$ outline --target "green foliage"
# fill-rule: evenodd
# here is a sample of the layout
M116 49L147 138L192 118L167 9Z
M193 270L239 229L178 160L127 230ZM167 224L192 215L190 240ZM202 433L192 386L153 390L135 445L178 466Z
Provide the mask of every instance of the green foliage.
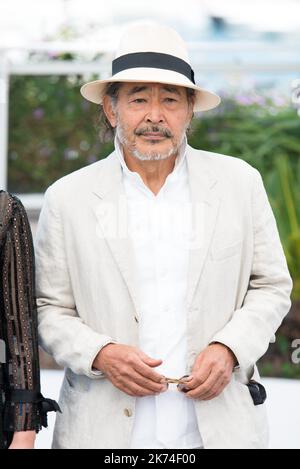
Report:
M290 379L300 379L300 367L290 362L281 361L278 366L274 366L274 364L270 361L262 364L258 364L259 372L261 376L270 377L278 377Z
M97 136L97 125L98 111L97 106L93 105L82 98L79 92L81 76L67 77L63 76L31 77L13 76L10 85L9 132L9 190L18 193L43 192L52 182L65 175L95 161L105 156L111 151L112 145L101 144Z
M300 117L290 103L282 98L250 93L246 96L223 96L222 105L215 110L195 116L189 136L189 142L193 147L242 158L260 171L275 215L281 239L294 285L292 299L299 305L300 291ZM12 77L10 84L9 133L9 190L16 193L43 192L53 182L64 175L107 156L113 149L113 143L102 143L98 136L99 107L83 99L79 92L83 77L79 76L58 76ZM292 320L287 318L278 333L276 343L259 363L260 373L266 376L278 376L300 378L300 368L290 361L291 352L290 347L291 339L299 326L299 308ZM61 57L57 60L68 60L73 57Z
M294 283L292 297L293 301L300 298L300 118L295 110L288 103L280 102L280 106L276 106L271 98L263 98L263 103L238 104L232 97L224 101L223 107L194 120L189 139L189 143L194 147L242 158L260 171L275 217L291 275Z
M279 190L276 202L276 206L274 203L274 210L281 236L283 246L291 274L294 280L292 299L300 299L300 196L300 179L297 174L292 172L292 164L289 163L288 155L284 154L281 158L277 157L275 161L277 173L279 181L278 186ZM298 157L298 167L300 160Z

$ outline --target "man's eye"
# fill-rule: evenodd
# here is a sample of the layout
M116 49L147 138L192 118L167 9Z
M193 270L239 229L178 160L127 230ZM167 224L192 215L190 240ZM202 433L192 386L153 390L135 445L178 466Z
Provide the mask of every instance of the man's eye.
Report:
M166 98L167 101L172 102L176 102L176 100L172 98Z
M138 98L133 101L134 102L144 102L145 100L146 99Z

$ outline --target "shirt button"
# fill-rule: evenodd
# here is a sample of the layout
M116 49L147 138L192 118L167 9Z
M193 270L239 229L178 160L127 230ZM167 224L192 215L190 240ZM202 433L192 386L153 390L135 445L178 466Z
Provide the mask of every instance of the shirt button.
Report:
M132 410L127 408L125 408L124 411L125 416L130 417L132 416Z

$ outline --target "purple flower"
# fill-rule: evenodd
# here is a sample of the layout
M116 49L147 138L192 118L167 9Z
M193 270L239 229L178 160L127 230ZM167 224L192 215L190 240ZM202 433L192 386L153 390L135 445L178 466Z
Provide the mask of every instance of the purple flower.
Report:
M52 59L57 59L55 58L59 57L59 53L55 52L48 52L47 54L49 59L51 60Z
M50 156L52 154L53 150L50 148L45 146L40 149L39 153L41 157L46 158Z
M238 103L242 105L248 105L253 104L253 100L248 96L242 95L237 95L235 98Z
M92 154L91 156L90 154L87 158L87 162L90 164L91 164L97 161L98 160L97 156Z
M257 95L253 97L253 101L256 105L257 104L261 106L264 106L266 103L266 101L264 97L262 96Z
M278 97L274 97L273 101L275 105L279 107L283 107L287 105L287 103L285 99L283 97L277 96Z
M37 120L41 120L44 116L44 112L43 108L36 108L33 112L33 117Z

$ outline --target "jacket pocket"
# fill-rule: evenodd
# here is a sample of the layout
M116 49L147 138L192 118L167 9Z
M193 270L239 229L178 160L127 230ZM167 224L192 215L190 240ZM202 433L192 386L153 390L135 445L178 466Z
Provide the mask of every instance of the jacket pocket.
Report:
M263 385L258 381L259 377L254 367L250 367L249 369L245 370L239 368L235 370L233 376L235 381L243 388L243 392L246 393L252 404L255 406L263 404L265 401L267 396L266 391Z
M215 247L211 248L210 255L211 259L214 261L221 261L235 256L240 252L242 244L242 240L240 239L224 247Z
M249 384L254 383L258 384L260 386L265 390L262 384L254 380L252 376L248 379L247 377L242 376L242 372L234 372L234 378L235 384L237 387L238 392L244 404L244 410L248 413L249 417L251 423L252 422L254 432L253 437L257 443L257 448L267 448L269 441L269 429L268 418L266 408L266 404L261 401L261 394L259 400L261 405L255 404L254 400L249 388Z
M83 375L78 375L74 373L69 369L66 369L65 376L65 381L67 389L71 392L80 393L84 393L88 391L90 389L91 381L89 378Z

